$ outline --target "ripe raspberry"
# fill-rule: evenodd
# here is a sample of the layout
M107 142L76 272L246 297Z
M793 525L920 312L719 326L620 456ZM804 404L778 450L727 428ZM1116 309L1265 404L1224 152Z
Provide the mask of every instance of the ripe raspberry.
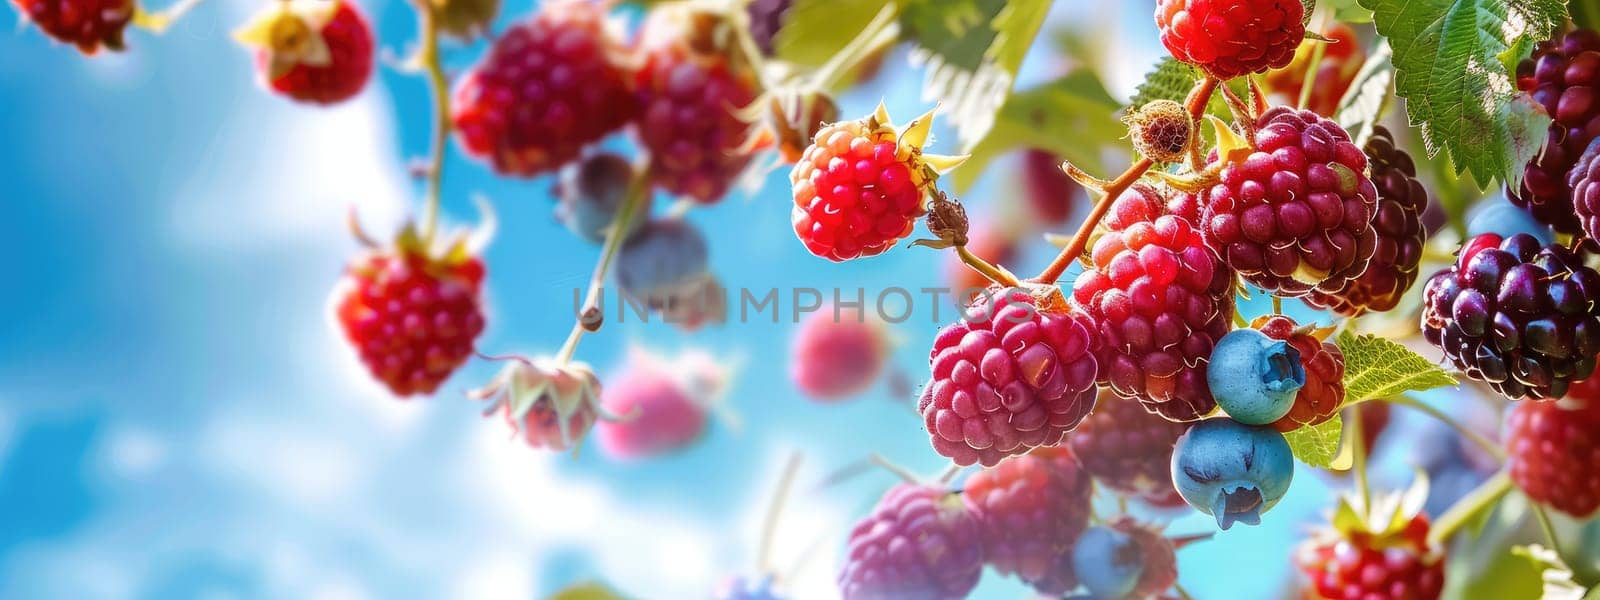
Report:
M1600 274L1583 264L1582 259L1560 245L1541 246L1532 236L1520 234L1504 239L1493 233L1470 238L1460 249L1456 264L1435 274L1425 287L1422 326L1426 340L1443 350L1452 363L1471 378L1485 382L1509 399L1564 397L1570 383L1587 378L1594 370L1600 346L1600 305L1591 300L1600 296Z
M1393 309L1416 280L1427 233L1422 226L1421 215L1429 204L1427 191L1417 178L1416 168L1410 156L1398 148L1388 130L1379 125L1365 147L1372 181L1378 192L1376 213L1371 222L1377 237L1374 253L1366 271L1348 283L1344 289L1331 293L1315 288L1305 300L1312 306L1331 309L1347 316L1358 316L1369 310L1381 312Z
M241 43L258 49L256 63L264 81L271 89L296 101L327 105L344 101L354 96L363 89L373 70L374 40L372 30L365 17L350 0L289 0L272 3L235 35Z
M1261 115L1255 125L1254 150L1247 158L1223 166L1220 183L1205 191L1203 231L1207 245L1249 282L1279 296L1303 297L1315 289L1336 294L1366 270L1378 238L1371 224L1377 208L1377 191L1366 174L1368 159L1339 125L1312 112L1275 107Z
M1039 149L1029 149L1023 153L1022 177L1030 214L1046 226L1058 226L1066 223L1081 192L1078 184L1061 170L1062 158Z
M882 371L890 349L888 335L882 323L869 317L863 310L828 305L804 319L797 330L791 350L790 374L797 387L810 398L822 402L838 401L862 393L874 383Z
M658 356L637 347L628 352L627 362L620 372L608 377L608 384L601 396L601 405L608 413L620 416L616 421L601 421L596 426L596 435L602 449L610 456L626 460L636 460L654 458L684 449L702 437L707 428L709 407L720 390L701 390L692 385L689 379L691 372L683 363Z
M1600 240L1600 210L1600 171L1600 144L1592 142L1568 174L1568 183L1571 190L1573 205L1584 235L1591 239Z
M1295 397L1294 404L1288 413L1271 424L1279 432L1289 432L1304 426L1317 425L1330 419L1344 402L1345 394L1343 379L1345 371L1345 360L1341 350L1334 343L1321 340L1313 334L1315 330L1311 324L1301 328L1293 319L1283 315L1266 315L1255 319L1251 326L1271 338L1286 342L1298 353L1305 380Z
M489 162L498 174L530 177L549 172L578 157L583 147L595 142L629 122L638 111L623 56L626 52L606 17L606 4L582 0L561 0L546 3L533 17L515 25L496 39L487 57L465 74L454 91L450 116L460 142L468 154Z
M983 564L978 522L967 512L958 496L937 487L903 483L888 491L869 516L858 522L850 533L846 560L838 578L841 594L845 600L907 598L935 600L964 598L977 584Z
M1185 504L1173 486L1170 469L1173 448L1177 440L1188 429L1189 424L1170 421L1144 410L1139 403L1116 398L1110 390L1102 390L1096 408L1066 440L1085 468L1102 486L1122 496L1148 499L1167 506Z
M1600 378L1592 378L1571 387L1566 398L1558 402L1523 402L1516 405L1508 416L1506 445L1510 477L1531 499L1581 519L1586 519L1600 508L1600 478L1592 467L1600 457Z
M635 76L638 101L642 111L635 127L640 142L648 150L652 162L650 173L654 183L667 191L707 204L720 200L755 155L749 143L754 125L739 113L762 93L756 70L727 29L734 26L731 20L688 2L661 4L652 9L641 29L639 47L643 62Z
M1087 316L1068 307L1053 286L1033 290L992 288L987 298L980 298L962 319L940 331L930 353L932 376L918 404L935 451L962 466L978 463L991 467L1007 456L1024 453L1037 446L1054 446L1092 410L1095 402L1094 378L1096 370L1093 331Z
M1109 231L1095 242L1091 255L1092 267L1080 274L1073 286L1073 301L1098 325L1100 373L1097 380L1124 398L1139 400L1147 409L1175 421L1193 421L1216 407L1206 380L1206 365L1216 340L1229 332L1233 312L1234 274L1206 249L1198 232L1186 219L1165 213L1161 192L1151 186L1138 183L1117 199L1105 221Z
M1416 515L1399 532L1376 534L1364 531L1342 532L1330 529L1301 544L1294 557L1295 563L1311 582L1312 588L1319 598L1336 599L1361 598L1409 598L1421 600L1433 600L1440 597L1444 581L1444 549L1427 544L1428 521L1426 515Z
M1189 146L1194 123L1186 108L1177 102L1169 100L1158 100L1146 104L1125 116L1124 123L1129 127L1131 143L1140 154L1156 162L1176 162L1184 159Z
M1161 31L1161 41L1176 59L1196 66L1220 80L1224 80L1288 65L1305 33L1303 7L1299 0L1159 0L1154 17Z
M351 261L335 295L337 319L346 338L353 344L370 373L397 395L430 394L473 354L474 340L486 326L479 298L485 271L482 261L468 253L452 253L445 258L434 258L416 242L416 236L403 236L394 248L373 249Z
M60 42L74 44L84 55L92 55L102 48L117 51L124 49L123 34L136 9L134 0L11 0L25 19L35 24L48 36Z
M1516 190L1507 190L1512 202L1529 209L1534 217L1561 232L1575 233L1580 230L1567 177L1574 164L1600 131L1600 104L1595 101L1595 86L1600 83L1600 34L1587 28L1568 32L1563 38L1540 43L1531 56L1517 65L1517 87L1531 95L1553 120L1548 140L1539 157L1526 166L1522 186Z
M1348 90L1366 60L1366 53L1352 28L1345 23L1334 23L1322 36L1335 41L1327 42L1308 38L1300 42L1288 66L1270 71L1261 81L1272 101L1279 104L1294 105L1298 103L1308 73L1315 73L1306 108L1322 116L1333 117L1341 100ZM1317 45L1323 45L1323 57L1319 65L1311 63Z
M521 435L529 447L563 451L576 447L599 418L616 419L599 405L600 383L589 366L583 363L512 357L499 373L484 387L468 392L468 398L491 401L483 415L500 412L513 431Z
M925 156L920 152L932 123L932 111L918 118L901 131L890 124L888 114L880 104L878 112L863 119L832 124L819 131L790 174L794 204L790 217L796 234L812 254L837 262L878 255L911 233L917 219L927 211L927 196L940 166L951 167L958 163L943 157Z
M998 466L978 472L969 478L962 496L968 510L979 523L986 562L1002 574L1016 574L1041 594L1058 595L1076 588L1077 581L1070 564L1073 544L1088 524L1092 487L1088 474L1069 448L1039 448L1000 462Z
M1177 580L1176 550L1174 544L1155 529L1138 522L1123 514L1105 525L1089 528L1080 539L1073 551L1072 563L1075 571L1081 573L1085 587L1096 600L1124 600L1153 598L1172 587Z

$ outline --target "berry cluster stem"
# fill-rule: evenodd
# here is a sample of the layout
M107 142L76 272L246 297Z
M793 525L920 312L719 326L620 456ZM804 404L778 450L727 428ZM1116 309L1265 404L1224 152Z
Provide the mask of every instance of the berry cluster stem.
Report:
M958 245L953 247L962 261L969 267L983 275L994 283L1012 287L1019 286L1020 282L1013 275L971 252L965 245Z
M898 21L901 3L892 3L886 4L862 30L843 48L809 77L811 84L821 90L833 90L843 81L846 76L856 71L862 63L886 45L894 43L898 38L893 27Z
M1363 424L1360 417L1361 405L1355 404L1350 407L1350 414L1348 432L1351 440L1353 461L1352 468L1354 474L1357 497L1361 499L1361 505L1365 511L1371 511L1371 495L1367 472L1367 455L1370 449L1366 448L1365 439L1363 435Z
M422 232L425 240L432 240L439 218L444 161L450 128L448 83L439 54L439 32L437 8L428 0L417 0L421 40L416 59L428 80L435 113L434 133L430 153L430 164L426 174L427 186L422 226Z
M1429 531L1428 540L1431 545L1441 545L1463 526L1472 521L1481 511L1489 510L1512 489L1513 485L1507 472L1502 470L1459 500L1441 515Z
M1117 198L1143 176L1155 164L1149 158L1142 158L1102 189L1103 195L1096 203L1088 216L1068 243L1057 256L1036 279L1042 284L1054 284L1084 250L1092 233ZM1219 83L1215 78L1207 77L1196 83L1189 95L1186 107L1192 119L1198 120L1204 112L1209 100Z
M585 299L573 328L556 357L557 363L566 363L574 356L579 343L589 328L585 326L585 319L592 309L597 311L604 280L621 245L636 214L642 206L649 192L648 173L642 160L636 168L623 202L607 232L602 252L589 282Z
M1506 460L1506 454L1503 448L1480 433L1458 422L1442 411L1411 396L1402 395L1387 399L1391 403L1405 406L1423 413L1441 422L1472 442L1491 456L1502 462Z
M1320 72L1318 68L1325 55L1327 42L1313 42L1310 56L1310 60L1307 64L1303 76L1302 86L1297 99L1297 108L1301 110L1306 109ZM1318 31L1326 29L1326 23L1327 19L1325 14Z

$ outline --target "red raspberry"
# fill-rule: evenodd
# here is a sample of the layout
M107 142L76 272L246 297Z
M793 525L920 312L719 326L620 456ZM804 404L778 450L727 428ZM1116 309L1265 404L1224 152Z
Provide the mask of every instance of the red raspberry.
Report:
M1207 250L1199 234L1188 220L1166 213L1160 191L1151 185L1137 184L1118 198L1104 222L1109 230L1095 242L1091 255L1092 267L1080 274L1073 286L1073 301L1098 325L1100 373L1097 378L1123 398L1138 399L1146 409L1176 421L1193 421L1216 407L1206 380L1206 367L1215 341L1231 330L1234 307L1234 273Z
M1301 297L1316 289L1335 294L1366 271L1378 238L1371 224L1377 208L1377 190L1366 174L1368 159L1339 125L1312 112L1275 107L1258 117L1253 137L1254 150L1245 159L1225 165L1221 172L1222 181L1206 191L1203 231L1207 245L1249 282L1280 296Z
M1304 8L1299 0L1159 0L1154 17L1161 31L1161 41L1175 58L1195 66L1219 79L1224 80L1288 65L1305 34L1303 21Z
M726 17L688 3L661 4L652 9L641 29L639 48L643 61L635 80L642 112L635 126L640 142L650 152L652 181L665 190L706 204L720 200L755 156L750 143L755 125L739 113L762 93L756 70L727 29L735 25Z
M978 583L983 563L979 528L976 520L968 513L957 495L937 487L906 483L896 486L887 492L869 516L858 522L850 533L845 563L838 578L841 594L845 600L876 599L957 599L966 597Z
M1358 277L1349 281L1347 287L1334 293L1327 293L1318 288L1304 299L1312 306L1331 309L1348 316L1358 316L1369 310L1382 312L1393 309L1416 280L1427 234L1421 222L1421 215L1428 205L1427 191L1417 177L1416 167L1409 154L1397 148L1390 132L1380 124L1364 148L1369 160L1371 178L1378 192L1377 210L1372 222L1377 238L1374 253L1366 271Z
M838 401L862 393L874 383L883 369L890 349L888 334L882 323L867 316L864 311L827 305L806 318L797 329L792 348L790 374L797 387L811 399L824 402Z
M273 3L235 35L241 42L258 49L256 63L265 83L273 90L297 101L326 105L341 102L354 96L363 89L373 70L374 39L371 27L361 12L349 0L291 0Z
M1081 312L1069 308L1053 286L1038 291L994 288L970 308L964 318L940 331L929 354L932 374L918 405L935 451L962 466L978 463L991 467L1007 456L1025 453L1034 447L1055 445L1093 409L1095 398L1094 379L1096 368L1091 322Z
M336 293L336 315L344 335L356 349L369 371L396 395L430 394L474 353L474 340L486 326L479 297L486 268L476 256L454 256L444 259L433 258L416 245L402 243L391 249L375 249L352 260Z
M488 416L498 411L515 432L521 435L530 447L562 451L575 448L601 416L611 421L618 418L600 407L601 385L590 367L583 363L512 357L501 371L484 387L468 392L468 398L491 401L483 415Z
M607 413L620 416L617 420L603 420L596 424L596 434L600 447L610 456L625 460L650 459L685 449L703 436L708 426L708 413L715 390L700 390L691 384L688 363L657 356L635 347L628 353L628 360L621 372L608 377L608 383L601 395L601 405Z
M1591 143L1568 174L1568 183L1576 216L1580 222L1582 234L1592 240L1600 240L1600 199L1600 160L1600 143Z
M1171 480L1171 459L1176 441L1189 427L1188 423L1173 422L1144 410L1139 403L1117 398L1108 390L1103 390L1096 408L1067 439L1067 443L1082 462L1085 470L1107 489L1123 496L1145 499L1162 506L1184 505Z
M1074 541L1088 525L1092 487L1088 474L1069 448L1039 448L1001 462L994 468L981 471L968 479L962 497L969 511L979 523L986 561L1002 574L1016 574L1041 594L1060 595L1078 586L1071 567L1071 553Z
M1522 186L1516 190L1508 190L1508 197L1515 204L1528 208L1536 219L1562 232L1577 233L1580 229L1567 179L1570 169L1600 131L1600 102L1596 102L1596 85L1600 83L1600 34L1587 28L1568 32L1563 38L1540 43L1531 56L1517 65L1517 87L1531 95L1554 121L1549 127L1549 138L1538 158L1526 165Z
M837 262L880 254L911 233L917 219L927 211L927 195L938 175L935 164L954 166L947 158L922 155L921 148L931 126L932 113L924 114L901 131L890 124L888 114L880 107L875 114L859 120L836 123L820 129L790 174L794 204L790 217L797 236L812 254Z
M1299 44L1288 67L1271 70L1261 81L1273 102L1289 105L1297 104L1308 74L1314 70L1315 74L1306 108L1321 115L1331 118L1366 60L1366 53L1352 28L1345 23L1336 23L1321 35L1335 41L1327 42L1307 38ZM1319 64L1310 64L1317 45L1323 45L1323 57Z
M1317 597L1330 599L1403 598L1433 600L1440 597L1444 581L1444 549L1427 544L1428 521L1426 515L1416 515L1402 531L1387 535L1376 535L1362 531L1345 533L1329 530L1307 541L1299 547L1294 556L1295 563L1308 578Z
M606 4L582 0L564 0L546 3L533 17L512 27L496 40L486 58L464 75L453 94L450 119L467 154L489 161L498 174L528 177L547 173L578 157L583 147L598 141L630 121L638 110L628 79L624 48L606 18Z
M1043 150L1031 149L1023 153L1023 182L1031 214L1046 226L1058 226L1066 223L1081 192L1078 184L1061 170L1062 158Z
M1562 401L1519 402L1508 415L1506 445L1510 478L1531 499L1584 520L1600 509L1600 474L1592 468L1600 459L1600 378L1592 377L1571 387Z
M1300 327L1293 319L1283 315L1265 315L1254 320L1251 326L1271 338L1285 341L1298 352L1305 377L1305 383L1296 395L1294 405L1286 415L1273 422L1272 426L1280 432L1288 432L1304 426L1321 424L1331 418L1343 403L1345 396L1344 382L1345 360L1341 351L1334 343L1324 341L1315 336L1313 326Z
M123 34L136 9L135 0L11 0L25 19L37 25L44 33L60 42L74 44L83 54L92 55L102 48L118 51L124 49Z

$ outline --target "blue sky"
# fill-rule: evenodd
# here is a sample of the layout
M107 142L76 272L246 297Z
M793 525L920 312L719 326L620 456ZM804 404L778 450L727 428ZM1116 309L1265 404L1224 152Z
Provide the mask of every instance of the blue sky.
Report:
M429 110L422 80L384 69L357 100L328 110L296 106L257 88L249 55L226 36L258 3L210 0L163 37L131 32L127 54L86 59L24 26L0 35L0 166L5 178L0 250L9 256L0 338L0 597L163 598L221 594L227 597L531 597L592 577L646 597L703 597L722 577L751 567L760 517L779 466L791 450L805 453L804 483L876 451L926 475L942 469L915 417L881 385L853 403L823 406L804 401L786 382L789 325L750 324L683 335L665 324L620 323L585 341L579 356L608 373L633 343L665 351L698 347L743 364L728 400L744 427L716 424L707 438L687 452L648 463L616 464L590 449L577 456L540 454L510 440L502 422L483 419L461 392L488 379L496 365L474 362L430 399L397 402L368 380L328 321L327 300L345 258L354 250L342 220L352 206L374 232L393 228L420 197L404 166L427 149ZM571 324L571 289L585 281L597 253L553 222L548 180L498 180L484 167L452 152L444 185L447 218L471 223L473 193L489 198L501 219L500 234L488 251L490 325L479 346L487 353L552 353ZM710 239L713 268L729 287L912 288L939 284L940 256L920 248L838 266L810 257L792 237L784 173L774 173L759 193L691 213ZM1273 595L1288 581L1285 551L1330 499L1324 480L1302 469L1288 499L1258 528L1236 528L1182 555L1182 584L1199 597ZM829 597L844 533L892 480L878 472L795 500L785 517L776 554L783 565L819 548L790 579L799 597ZM1160 51L1143 3L1126 3L1110 36L1114 91L1124 95ZM921 113L916 72L903 72L841 98L844 115L865 114L884 95L898 117ZM935 325L920 317L898 327L893 365L920 383ZM390 55L399 55L412 36L411 10L403 1L364 2ZM980 212L1019 198L1004 161L965 199ZM1022 588L990 575L978 595L1014 599ZM1057 2L1058 23L1091 14L1088 2ZM1171 525L1180 534L1212 530L1210 520L1192 515ZM1219 564L1251 563L1250 578L1217 576ZM1019 266L1035 269L1050 250L1041 241ZM946 129L932 151L952 152L954 136ZM1051 65L1036 57L1027 76L1036 81ZM451 64L468 65L475 52L454 49ZM522 14L529 4L512 1L505 14Z

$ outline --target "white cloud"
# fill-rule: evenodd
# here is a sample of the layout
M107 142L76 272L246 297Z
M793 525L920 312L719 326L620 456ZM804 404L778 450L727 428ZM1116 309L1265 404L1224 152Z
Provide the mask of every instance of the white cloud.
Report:
M130 427L123 427L109 433L103 447L103 462L113 476L128 479L137 479L147 475L164 465L168 461L169 449L168 442L152 432Z

